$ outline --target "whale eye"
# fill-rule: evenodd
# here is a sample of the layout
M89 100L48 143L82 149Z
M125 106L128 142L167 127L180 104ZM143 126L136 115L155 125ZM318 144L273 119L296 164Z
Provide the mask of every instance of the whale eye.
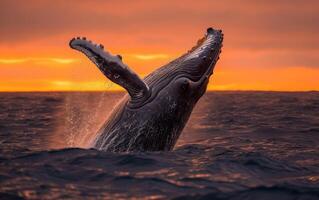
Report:
M186 91L189 87L189 83L190 84L188 79L184 78L180 79L178 81L178 86L182 91Z

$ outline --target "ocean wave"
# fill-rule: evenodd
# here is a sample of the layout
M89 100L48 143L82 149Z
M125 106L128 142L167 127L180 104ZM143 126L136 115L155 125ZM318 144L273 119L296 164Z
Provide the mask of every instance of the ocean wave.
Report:
M83 93L72 94L64 93L48 93L0 94L0 199L112 199L121 198L188 199L319 199L319 142L319 103L319 93L306 93L246 92L207 93L197 105L174 150L170 152L111 153L85 148L85 141L89 140L104 120L110 101L115 102L122 96L117 94ZM92 110L92 106L96 104L97 108Z

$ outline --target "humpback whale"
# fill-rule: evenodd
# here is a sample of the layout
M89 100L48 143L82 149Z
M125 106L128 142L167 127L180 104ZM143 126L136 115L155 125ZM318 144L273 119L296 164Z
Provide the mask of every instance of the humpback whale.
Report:
M105 122L99 130L97 135L91 143L91 147L100 150L114 152L145 151L168 151L173 149L196 103L205 92L211 75L221 52L223 37L222 31L211 28L208 28L206 33L191 50L178 58L159 68L142 79L123 62L121 55L114 55L104 50L104 46L95 44L83 37L72 38L69 44L71 48L79 51L86 55L100 70L107 78L126 89L128 93L123 98L115 107Z

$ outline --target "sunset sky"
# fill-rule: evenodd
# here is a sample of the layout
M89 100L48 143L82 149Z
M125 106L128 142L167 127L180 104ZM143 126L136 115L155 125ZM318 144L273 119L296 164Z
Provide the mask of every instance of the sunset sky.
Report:
M319 1L313 0L254 0L190 1L186 0L180 1L169 0L153 1L147 0L143 1L135 0L129 1L109 0L67 1L63 0L47 1L36 1L0 0L0 91L42 91L65 90L116 90L120 88L106 79L93 64L84 55L69 48L68 43L71 38L77 36L85 36L95 42L104 44L105 48L113 54L121 54L124 62L143 77L155 69L184 53L194 45L210 26L224 30L224 42L223 51L210 82L209 89L214 90L271 90L292 91L319 90Z

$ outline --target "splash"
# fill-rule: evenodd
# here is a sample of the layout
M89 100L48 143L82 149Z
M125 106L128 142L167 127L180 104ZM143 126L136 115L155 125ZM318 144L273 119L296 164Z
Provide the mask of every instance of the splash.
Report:
M70 93L64 93L64 102L60 108L57 115L58 121L57 125L56 130L52 135L50 139L50 149L68 148L74 147L85 148L90 148L89 144L95 137L98 130L102 125L116 102L116 101L124 95L120 92L74 92Z

